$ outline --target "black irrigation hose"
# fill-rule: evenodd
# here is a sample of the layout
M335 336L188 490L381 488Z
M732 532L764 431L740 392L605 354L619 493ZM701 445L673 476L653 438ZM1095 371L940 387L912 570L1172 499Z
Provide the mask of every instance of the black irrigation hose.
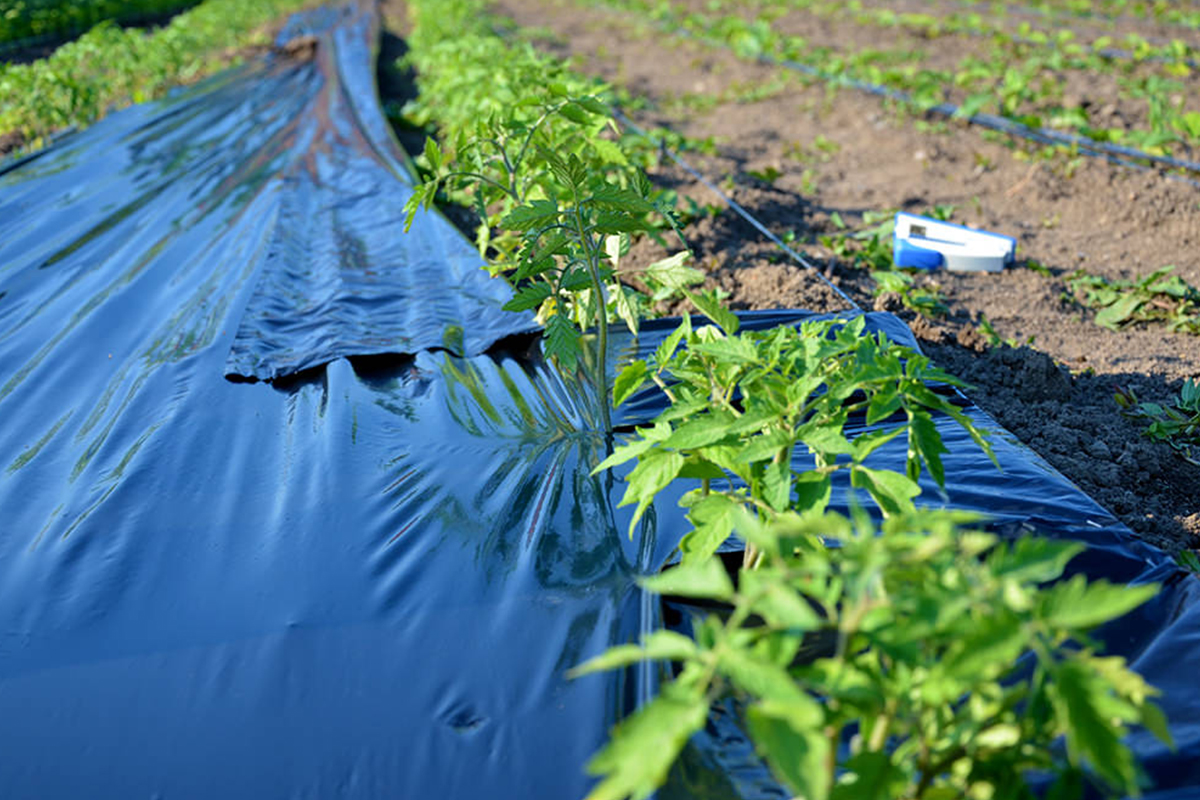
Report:
M1086 155L1103 158L1115 164L1141 170L1148 170L1147 166L1127 159L1137 159L1151 162L1167 168L1176 168L1200 174L1200 162L1153 155L1136 149L1099 141L1046 128L1032 128L1004 117L991 114L960 115L960 106L947 102L925 109L930 112L961 119L969 123L1045 144L1073 147ZM780 59L760 54L756 60L768 65L782 67L832 83L847 86L878 96L913 105L911 95L902 91L830 73L790 59ZM727 44L710 37L699 36L682 28L669 28L659 25L666 33L706 44L732 50ZM1200 188L1200 181L1168 174L1166 177Z
M666 146L664 142L660 142L661 149L672 161L720 198L725 204L801 266L813 272L834 292L857 310L863 311L862 307L824 275L817 266L810 262L767 228L764 224L681 157ZM613 111L615 117L638 136L649 139L650 135L619 109L614 106Z

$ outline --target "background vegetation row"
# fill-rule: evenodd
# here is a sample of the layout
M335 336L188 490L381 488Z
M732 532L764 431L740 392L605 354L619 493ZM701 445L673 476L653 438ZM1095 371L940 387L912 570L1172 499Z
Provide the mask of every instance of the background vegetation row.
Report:
M304 5L306 0L209 0L175 17L166 25L155 30L123 29L111 22L102 23L74 41L61 46L50 57L27 64L0 64L0 133L17 133L31 150L37 148L48 134L72 126L85 127L103 116L110 108L153 99L175 86L193 82L237 60L236 48L268 42L268 35L260 28L269 22Z

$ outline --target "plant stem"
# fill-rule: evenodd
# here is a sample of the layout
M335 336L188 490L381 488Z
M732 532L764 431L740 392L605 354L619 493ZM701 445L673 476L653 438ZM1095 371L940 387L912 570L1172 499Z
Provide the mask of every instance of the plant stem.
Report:
M612 428L610 408L611 403L607 379L607 349L608 329L606 299L598 265L597 249L590 234L586 230L579 209L577 195L574 214L580 243L585 250L585 259L596 303L596 320L598 340L598 349L593 377L601 411L601 421L605 435L611 440Z

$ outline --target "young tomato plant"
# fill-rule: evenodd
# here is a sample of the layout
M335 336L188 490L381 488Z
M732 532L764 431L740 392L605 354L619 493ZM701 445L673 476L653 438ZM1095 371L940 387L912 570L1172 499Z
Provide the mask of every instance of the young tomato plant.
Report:
M644 309L652 302L617 278L616 265L629 236L678 228L672 204L656 194L643 173L627 157L609 107L596 95L606 87L567 71L561 63L526 46L510 44L491 32L480 0L418 1L409 4L416 23L408 61L419 70L420 99L406 113L417 124L437 124L441 145L429 138L422 157L427 177L407 203L409 225L420 206L430 206L441 192L476 209L480 222L476 241L494 273L505 274L517 292L506 308L515 311L535 310L545 329L545 353L566 370L574 371L583 357L582 332L595 327L598 346L589 377L599 395L605 429L610 428L606 358L609 322L620 318L635 332ZM669 295L696 279L678 258L650 266L646 283Z
M644 799L662 782L690 736L704 727L711 705L734 697L750 738L775 776L796 796L811 800L983 798L1081 797L1085 781L1102 797L1138 794L1139 768L1122 738L1132 725L1142 725L1170 744L1165 715L1150 699L1158 693L1118 657L1101 657L1088 631L1131 610L1157 592L1154 584L1127 588L1077 576L1048 587L1082 545L1031 537L1004 545L994 536L962 527L971 520L955 512L922 511L891 516L877 532L865 516L782 513L766 524L751 514L738 514L738 532L762 554L755 569L743 567L733 583L715 556L691 562L643 582L653 592L723 604L729 611L693 620L694 639L666 629L651 633L640 644L617 646L575 670L574 675L619 668L648 658L678 663L657 697L613 729L611 741L591 760L588 770L602 778L588 800Z
M692 300L718 324L694 327L688 316L648 361L636 361L625 367L615 381L614 400L618 404L651 381L670 397L671 406L597 467L597 472L636 458L621 504L636 504L630 531L660 491L678 477L700 478L702 486L683 497L693 529L680 544L685 563L707 559L730 535L737 512L746 508L765 521L788 510L821 514L831 496L831 475L847 469L853 487L865 490L886 515L911 513L923 467L940 486L945 478L941 455L946 451L932 414L941 413L958 423L991 456L987 438L947 397L930 389L928 381L961 386L953 377L932 367L927 358L880 335L864 334L866 319L809 321L798 328L783 326L763 332L738 332L738 319L709 296L696 295ZM901 434L908 438L905 474L863 465L869 454ZM846 428L852 420L866 425L894 421L889 427L850 438ZM797 467L793 455L800 444L812 455L812 467ZM754 563L754 546L747 548L746 563Z
M577 108L580 115L604 109L592 98L563 100L545 111L532 126L491 120L488 133L459 147L459 153L471 152L503 167L505 183L488 177L486 168L443 170L442 152L428 139L424 157L435 171L432 178L417 188L409 203L409 225L419 206L432 204L439 186L450 181L466 182L503 197L510 209L499 221L500 230L519 235L509 261L501 264L518 290L504 308L511 311L540 309L545 322L545 352L567 370L574 371L582 355L580 331L572 319L579 319L584 330L594 323L597 331L597 353L590 376L600 397L605 430L610 429L606 364L609 316L608 290L613 290L613 307L636 332L638 317L633 292L619 283L610 286L614 273L607 244L611 237L654 229L647 216L659 210L650 198L651 187L640 171L631 171L627 187L589 169L585 160L570 152L564 158L539 139L540 129L553 115ZM524 168L535 159L547 172Z

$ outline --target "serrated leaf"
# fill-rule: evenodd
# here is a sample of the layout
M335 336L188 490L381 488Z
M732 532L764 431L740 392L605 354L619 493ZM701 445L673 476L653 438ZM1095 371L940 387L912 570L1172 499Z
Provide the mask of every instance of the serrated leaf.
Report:
M1078 764L1081 758L1087 760L1092 768L1114 786L1120 789L1131 790L1136 788L1136 771L1131 753L1120 740L1117 730L1111 718L1103 712L1101 706L1105 693L1103 684L1098 683L1094 674L1080 664L1069 660L1055 667L1050 693L1066 730L1067 749L1073 763Z
M735 335L741 325L738 318L723 305L717 298L715 292L704 292L694 293L684 290L686 295L701 313L717 325L729 336Z
M727 437L726 429L733 416L727 412L717 411L688 420L678 427L663 444L679 449L696 449L719 442Z
M806 632L819 629L822 625L821 619L800 593L785 583L779 575L769 570L751 569L740 572L741 593L745 596L756 598L752 606L753 610L765 619L772 627L786 629L797 632Z
M635 526L648 506L652 503L658 494L677 478L685 462L684 458L680 453L655 449L643 453L636 466L627 477L627 487L620 504L622 506L637 502L637 507L630 523L629 533L631 537Z
M922 461L939 487L943 487L945 482L945 473L940 454L949 452L943 442L939 431L931 415L923 409L908 409L909 426L908 431L910 469L907 476L914 481L919 475ZM910 468L915 463L915 469Z
M824 421L810 421L796 429L796 437L814 452L829 455L853 454L854 449L851 443L845 438L840 425Z
M704 598L716 600L728 600L733 597L734 587L720 560L713 557L678 565L654 576L645 578L638 582L646 589L659 594L695 598Z
M708 560L729 537L732 533L738 507L736 503L721 495L710 495L693 504L688 513L688 518L694 527L679 543L685 564Z
M654 210L654 206L632 190L602 181L597 181L591 188L590 202L605 209L629 213L646 213Z
M859 435L852 442L851 458L856 462L862 462L873 452L889 442L905 431L902 426L891 430L879 430Z
M586 800L624 800L628 797L644 800L665 781L670 767L692 734L704 727L709 706L703 698L680 697L660 695L614 728L609 743L587 763L588 774L605 776L589 794Z
M610 108L596 97L588 95L576 98L576 102L588 111L595 115L606 116L610 115Z
M683 661L695 655L697 651L696 643L690 638L670 630L658 630L644 637L641 646L627 645L614 646L600 655L568 671L568 677L573 679L587 674L619 668L646 660L662 660Z
M644 269L643 280L654 289L653 298L657 300L664 299L688 286L703 283L705 276L700 270L687 266L686 262L692 257L687 250L676 253L666 258L652 263Z
M553 294L553 289L549 284L540 282L527 285L518 290L513 297L502 308L508 311L518 312L537 308L545 300Z
M764 466L763 477L763 499L773 508L778 511L785 511L790 504L791 494L791 469L790 462L786 458L776 462L769 462Z
M1068 630L1087 629L1124 615L1155 595L1159 589L1158 584L1128 585L1119 585L1100 580L1089 583L1083 575L1076 575L1070 579L1048 588L1040 595L1039 612L1047 622Z
M648 224L638 216L625 212L608 210L597 210L593 217L591 228L595 231L602 234L614 234L644 231L648 229Z
M912 499L920 494L920 487L904 475L886 470L874 470L855 464L851 470L851 482L854 487L867 490L883 512L888 515L910 513L914 511Z
M823 513L830 501L832 490L832 483L829 475L811 471L800 474L794 477L795 500L794 510L802 513L807 512Z
M557 204L552 200L535 200L525 205L516 207L501 220L500 225L505 228L516 231L527 231L551 223L557 219L559 212Z
M645 361L639 359L625 366L614 380L613 395L613 407L619 406L630 396L642 387L648 377L648 369Z
M546 324L543 337L543 349L546 357L555 359L563 369L569 372L574 371L582 354L582 349L580 341L580 333L566 316L556 313L550 317Z
M1045 583L1058 579L1069 561L1084 549L1084 545L1074 542L1058 541L1041 537L1021 537L1006 547L997 548L989 559L991 572L998 577L1012 580L1022 583Z
M629 162L623 150L615 143L605 139L596 138L591 141L591 147L602 162L622 166L628 166Z
M685 313L680 323L676 328L656 349L654 359L655 363L660 366L668 361L684 338L690 335L692 331L689 315Z
M757 698L789 704L802 704L811 699L792 679L787 670L777 664L759 657L750 651L729 648L722 650L717 665L718 670L744 691Z
M638 439L628 444L617 447L614 452L593 468L590 474L594 475L638 457L655 446L656 442L649 439Z
M441 169L443 163L443 159L441 151L433 137L427 137L424 146L424 156L429 165L431 170L436 173Z
M940 668L951 678L967 680L980 676L992 679L1007 671L1026 647L1027 635L1021 626L1021 620L1013 614L998 608L994 613L972 621L972 625L965 635L955 643L941 660Z
M787 785L796 796L812 800L824 800L829 790L830 777L827 766L829 742L823 728L823 715L819 705L814 701L809 700L797 704L763 702L753 705L747 712L749 732L758 752L767 762L776 776Z

